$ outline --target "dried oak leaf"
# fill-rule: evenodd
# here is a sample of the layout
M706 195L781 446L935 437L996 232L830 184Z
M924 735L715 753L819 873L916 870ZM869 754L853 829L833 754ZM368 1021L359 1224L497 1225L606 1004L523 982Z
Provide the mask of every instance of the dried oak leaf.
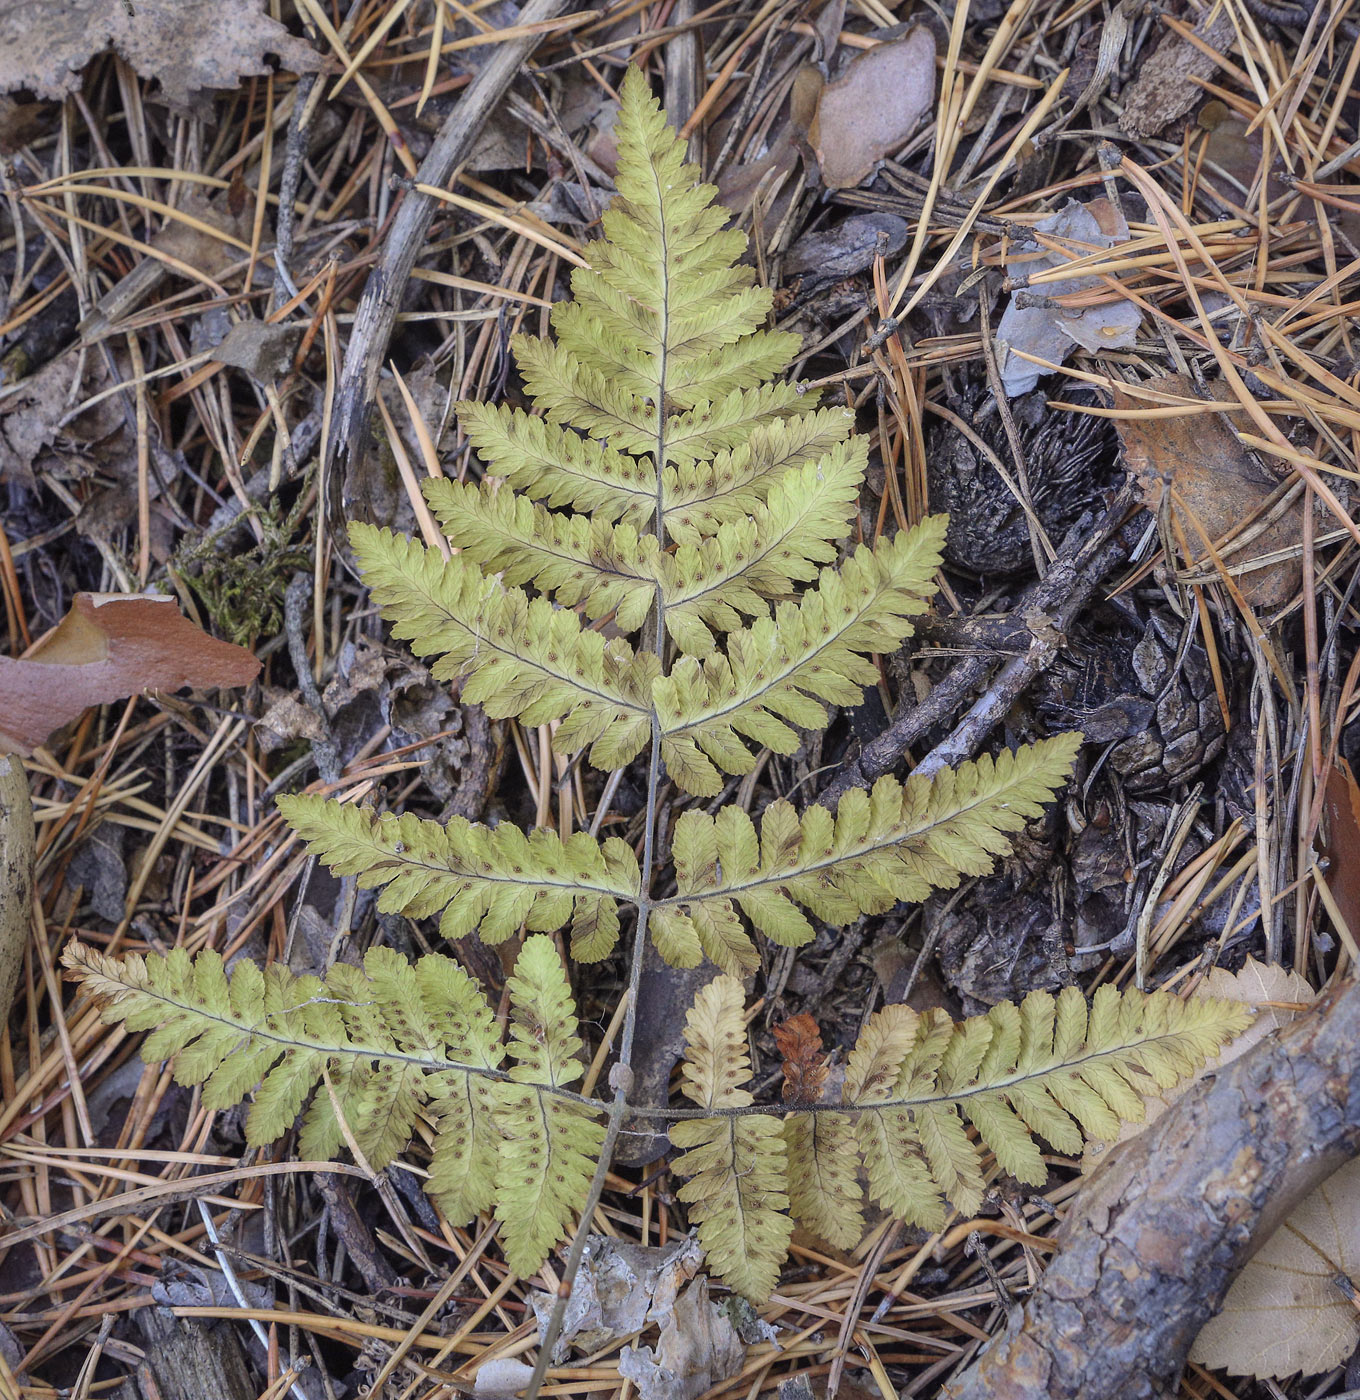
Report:
M1313 1376L1345 1362L1360 1341L1360 1314L1338 1281L1360 1277L1360 1161L1354 1160L1336 1172L1296 1207L1242 1270L1228 1292L1221 1310L1201 1331L1189 1354L1199 1364L1261 1379L1283 1379L1300 1372Z
M934 103L936 43L932 30L920 25L899 39L879 44L858 54L835 80L825 83L816 97L815 110L807 127L806 139L816 157L825 187L835 189L855 187L871 173L876 163L904 144Z
M181 614L173 598L149 594L121 595L79 593L63 621L23 659L0 657L0 753L29 754L52 733L80 716L86 708L122 699L149 689L177 690L183 687L232 687L248 685L260 671L260 664L246 649L211 638Z
M1166 418L1118 418L1116 422L1126 464L1149 510L1158 511L1167 485L1173 490L1172 510L1192 557L1185 562L1201 574L1215 570L1201 537L1206 534L1248 603L1262 609L1275 609L1290 601L1299 586L1301 565L1296 555L1301 528L1301 506L1296 504L1239 549L1233 538L1251 529L1280 484L1241 444L1224 414L1192 413ZM1172 374L1148 380L1143 387L1192 401L1203 398L1189 377ZM1148 405L1115 387L1114 407L1122 413ZM1220 381L1210 386L1210 398L1227 404L1236 401L1231 389ZM1287 556L1274 562L1256 563L1279 551Z
M59 0L0 0L0 91L26 89L39 98L60 99L79 88L82 68L96 55L112 47L144 78L160 80L162 98L174 108L189 109L205 90L235 88L243 77L268 74L267 55L274 55L292 72L314 71L321 66L317 52L264 12L264 0Z

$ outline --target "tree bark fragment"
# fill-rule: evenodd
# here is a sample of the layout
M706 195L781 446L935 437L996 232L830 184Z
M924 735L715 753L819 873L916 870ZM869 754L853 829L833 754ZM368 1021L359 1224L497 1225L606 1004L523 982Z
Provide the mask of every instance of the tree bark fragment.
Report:
M1360 1149L1360 984L1350 983L1324 997L1313 1009L1189 1092L1143 1133L1111 1152L1074 1200L1056 1235L1059 1251L1036 1291L973 1365L944 1389L949 1400L1099 1400L1105 1396L1129 1400L1174 1396L1189 1348L1243 1265L1295 1205Z

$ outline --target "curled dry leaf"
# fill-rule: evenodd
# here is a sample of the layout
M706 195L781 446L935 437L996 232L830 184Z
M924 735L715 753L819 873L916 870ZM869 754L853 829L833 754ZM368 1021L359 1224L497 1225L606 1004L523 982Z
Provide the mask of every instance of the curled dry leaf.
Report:
M839 77L820 86L805 136L817 160L825 186L830 189L852 188L870 175L876 163L903 145L934 103L936 42L933 33L923 26L910 30L901 38L865 50L852 59Z
M121 595L80 593L63 621L23 659L0 657L0 753L27 754L90 706L113 702L149 689L175 690L185 687L233 687L250 684L261 665L246 649L211 638L181 614L173 598L153 594Z
M1118 298L1083 307L1021 304L1024 299L1019 293L1009 301L996 332L1001 380L1009 398L1030 392L1047 371L1014 353L1020 351L1058 365L1065 362L1077 345L1093 353L1133 346L1142 315L1135 303ZM1005 269L1011 278L1031 277L1037 272L1128 240L1130 234L1122 211L1102 196L1083 205L1071 200L1058 213L1033 225L1035 229L1069 250L1068 254L1043 248L1039 241L1027 240L1017 243ZM1053 298L1089 291L1102 286L1100 277L1075 277L1037 285L1029 295Z
M1168 485L1172 492L1172 515L1192 556L1184 562L1198 573L1214 572L1201 536L1206 534L1250 605L1269 610L1285 605L1299 588L1301 566L1297 557L1302 505L1295 504L1240 547L1233 537L1252 530L1255 520L1265 517L1270 501L1281 485L1241 444L1224 414L1197 412L1182 416L1158 418L1121 417L1116 422L1127 466L1149 510L1158 511ZM1147 381L1144 387L1191 401L1203 400L1192 381L1183 375L1166 375ZM1123 412L1147 407L1146 402L1115 388L1114 407ZM1231 389L1220 381L1210 386L1210 398L1223 403L1236 402ZM1271 561L1269 555L1281 552L1287 556Z
M736 1375L741 1370L747 1350L726 1312L710 1301L708 1279L700 1275L677 1296L671 1314L662 1321L657 1347L624 1347L619 1355L618 1372L636 1385L641 1400L691 1400Z
M671 1321L677 1295L702 1267L704 1253L692 1235L666 1246L654 1247L598 1236L589 1237L553 1354L555 1363L564 1363L570 1349L580 1353L593 1353L622 1338L633 1336L652 1323L664 1329ZM539 1325L540 1337L544 1335L556 1300L553 1294L534 1290L529 1296Z
M1360 1277L1360 1161L1353 1160L1326 1180L1291 1213L1244 1268L1227 1293L1221 1312L1204 1327L1189 1354L1199 1364L1261 1379L1283 1379L1300 1372L1313 1376L1345 1362L1360 1341L1360 1314L1338 1281Z
M13 0L0 8L0 92L26 88L40 98L60 99L80 88L81 70L96 55L112 47L143 77L160 80L162 98L172 106L187 110L206 90L235 88L242 77L268 74L267 55L274 55L294 73L319 69L321 60L311 47L266 13L263 0L110 0L81 0L57 5L48 0Z

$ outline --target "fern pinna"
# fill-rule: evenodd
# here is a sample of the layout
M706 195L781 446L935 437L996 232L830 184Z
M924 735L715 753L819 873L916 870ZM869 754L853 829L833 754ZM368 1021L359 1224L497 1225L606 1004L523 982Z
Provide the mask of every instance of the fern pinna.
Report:
M323 979L238 960L229 976L216 952L114 958L77 943L65 951L66 968L105 1004L104 1017L150 1033L141 1050L148 1062L173 1057L179 1082L202 1085L205 1108L228 1108L258 1085L247 1121L247 1140L263 1146L285 1134L307 1101L297 1150L323 1161L348 1141L375 1170L393 1161L424 1123L429 1123L428 1189L455 1225L494 1210L507 1263L523 1276L540 1268L584 1200L602 1143L607 1104L579 1095L581 1037L566 971L552 938L527 937L507 985L511 1017L506 1044L484 992L451 958L431 954L413 964L388 948L371 948L361 968L337 963ZM756 1301L773 1289L796 1220L833 1245L849 1247L861 1237L863 1194L899 1219L937 1229L945 1219L945 1199L966 1215L980 1206L989 1152L1000 1170L1034 1186L1047 1180L1035 1133L1063 1152L1079 1152L1083 1134L1112 1138L1120 1122L1142 1117L1144 1091L1168 1087L1191 1072L1251 1018L1239 1003L1100 988L1089 1011L1079 991L1039 992L956 1026L945 1017L891 1004L872 1015L848 1057L840 1102L763 1108L752 1101L742 981L721 974L700 991L687 1020L683 1091L696 1108L666 1111L681 1190L715 1273Z
M428 482L429 502L456 550L450 559L394 533L356 525L350 535L369 587L395 632L493 716L553 727L555 748L604 770L645 762L648 801L642 842L395 815L307 796L279 799L288 822L328 866L379 890L379 909L439 919L442 934L501 942L529 930L508 983L508 1036L478 986L453 960L432 954L413 964L381 947L319 979L240 961L229 976L215 953L116 960L75 944L65 961L114 1018L151 1033L142 1049L223 1109L258 1087L247 1125L251 1143L276 1140L304 1109L299 1151L320 1160L348 1145L381 1169L418 1134L431 1143L427 1185L454 1224L494 1210L507 1263L520 1274L536 1272L590 1199L601 1161L629 1115L626 1073L611 1104L579 1095L581 1035L555 932L579 961L605 958L629 917L634 940L619 1060L629 1063L645 937L674 965L718 967L690 1015L684 1092L695 1107L668 1112L685 1202L716 1270L753 1298L773 1288L795 1217L836 1245L858 1237L862 1193L903 1220L938 1225L946 1197L965 1213L978 1208L990 1153L999 1168L1033 1184L1045 1177L1034 1134L1065 1150L1141 1111L1140 1085L1164 1085L1198 1065L1239 1023L1234 1008L1103 990L1090 1013L1076 992L1035 996L959 1026L891 1006L874 1015L849 1057L841 1102L774 1110L751 1103L740 978L760 965L750 929L785 947L809 942L817 919L834 927L984 872L1066 778L1078 739L1071 734L926 778L886 779L828 809L771 801L754 821L740 805L687 809L674 824L668 868L657 843L661 780L704 800L755 766L762 747L785 755L878 679L872 655L897 649L930 596L944 531L939 518L839 557L854 518L867 447L849 436L851 416L775 377L797 351L798 338L761 329L771 298L736 261L745 245L683 154L638 71L622 85L617 197L553 321L555 341L520 338L513 345L527 390L542 413L464 403L459 419L486 472L480 483Z

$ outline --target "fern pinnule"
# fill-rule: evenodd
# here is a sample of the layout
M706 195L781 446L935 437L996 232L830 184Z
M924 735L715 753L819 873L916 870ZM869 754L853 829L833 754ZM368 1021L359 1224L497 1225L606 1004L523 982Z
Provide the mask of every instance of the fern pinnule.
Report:
M677 1174L691 1178L676 1194L689 1205L689 1214L713 1268L739 1292L763 1300L773 1289L792 1234L793 1222L789 1216L785 1140L777 1119L763 1116L714 1116L680 1121L669 1130L672 1143L684 1153L671 1164ZM754 1102L746 1087L751 1068L745 1045L744 994L739 980L720 976L698 992L688 1016L686 1027L687 1053L683 1068L683 1093L705 1110L743 1108Z

